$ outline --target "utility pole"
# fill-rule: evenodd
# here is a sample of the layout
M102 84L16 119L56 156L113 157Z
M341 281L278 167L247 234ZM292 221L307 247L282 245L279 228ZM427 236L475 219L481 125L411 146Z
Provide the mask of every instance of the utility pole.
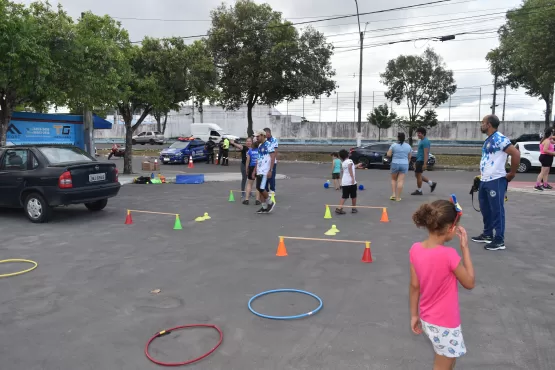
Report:
M357 135L357 147L361 147L361 120L362 114L361 110L362 88L362 83L363 61L363 50L364 34L361 30L358 4L358 0L355 0L356 7L357 11L357 15L358 23L360 38L360 49L359 72L359 91L358 112Z
M336 124L338 121L338 112L339 96L339 92L337 92L336 95L337 95L336 98Z
M449 122L451 122L451 95L449 98Z
M482 93L482 89L480 86L480 90L479 105L479 121L478 119L479 123L482 119L481 114L481 107Z
M504 94L503 105L502 118L502 122L506 121L505 120L505 115L506 99L506 95L507 87L505 84L504 89Z
M499 75L495 74L494 79L494 88L493 99L492 110L492 114L495 115L496 106L497 90L497 86L498 76Z

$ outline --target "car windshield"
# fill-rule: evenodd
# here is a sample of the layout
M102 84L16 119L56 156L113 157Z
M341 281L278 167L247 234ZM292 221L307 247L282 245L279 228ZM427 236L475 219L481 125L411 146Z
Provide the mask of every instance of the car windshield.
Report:
M67 163L76 162L92 162L96 160L87 153L76 147L39 147L38 149L47 159L51 164Z
M174 143L170 146L170 148L175 149L183 149L187 148L190 144L190 142L184 142L178 141Z

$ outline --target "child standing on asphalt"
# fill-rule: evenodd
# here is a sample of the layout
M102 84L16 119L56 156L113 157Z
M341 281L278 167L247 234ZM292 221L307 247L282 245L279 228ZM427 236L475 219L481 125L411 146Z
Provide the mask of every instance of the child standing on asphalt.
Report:
M335 189L335 190L339 190L340 188L340 180L341 166L341 162L338 157L338 153L333 152L331 155L333 159L332 160L332 177Z
M348 158L348 153L344 148L339 152L339 156L342 162L341 166L342 172L341 180L342 194L342 198L340 202L339 208L336 208L335 213L339 214L343 214L347 213L343 210L343 206L346 200L350 197L352 201L352 213L358 213L358 210L354 207L356 207L357 190L357 184L355 176L355 168L354 164L352 160Z
M439 200L421 205L419 209L413 214L413 220L417 227L422 227L428 229L429 235L425 241L416 243L410 249L410 266L411 274L410 291L411 329L416 334L420 334L424 331L432 343L435 353L433 370L451 370L455 368L456 359L464 355L466 350L461 329L460 311L458 297L458 282L469 291L475 287L475 279L474 270L469 251L467 234L464 228L458 225L462 211L453 195L451 200ZM456 234L460 240L460 248L463 256L462 260L455 249L443 245L453 239Z

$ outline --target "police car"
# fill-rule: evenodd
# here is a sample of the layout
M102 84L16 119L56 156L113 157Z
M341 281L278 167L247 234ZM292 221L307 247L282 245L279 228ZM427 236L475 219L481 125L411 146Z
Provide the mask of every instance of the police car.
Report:
M162 164L178 163L181 164L188 164L191 156L193 161L202 160L207 160L207 153L205 149L205 142L197 138L178 138L178 141L174 142L169 148L166 148L161 151L159 159Z

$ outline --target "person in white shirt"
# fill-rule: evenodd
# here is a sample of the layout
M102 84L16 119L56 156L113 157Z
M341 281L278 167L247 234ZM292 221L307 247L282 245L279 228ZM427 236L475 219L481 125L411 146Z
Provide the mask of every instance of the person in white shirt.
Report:
M513 146L508 138L502 134L498 132L500 122L497 116L493 115L488 115L482 120L481 127L481 132L488 135L484 143L482 150L482 157L480 166L481 174L481 181L478 193L481 212L483 217L484 230L482 234L471 239L478 243L485 243L485 249L494 251L506 249L504 241L505 223L505 217L504 202L505 196L509 182L515 177L520 161L520 152ZM506 172L505 165L509 154L511 157L511 168L509 173ZM493 233L495 229L495 237Z
M357 185L355 173L355 166L352 160L348 158L349 154L344 148L339 152L339 156L342 162L341 167L341 171L342 175L341 178L342 196L339 207L334 211L338 214L343 214L347 213L343 209L343 205L348 198L351 198L352 202L352 213L358 213L358 210L356 209L357 189Z

